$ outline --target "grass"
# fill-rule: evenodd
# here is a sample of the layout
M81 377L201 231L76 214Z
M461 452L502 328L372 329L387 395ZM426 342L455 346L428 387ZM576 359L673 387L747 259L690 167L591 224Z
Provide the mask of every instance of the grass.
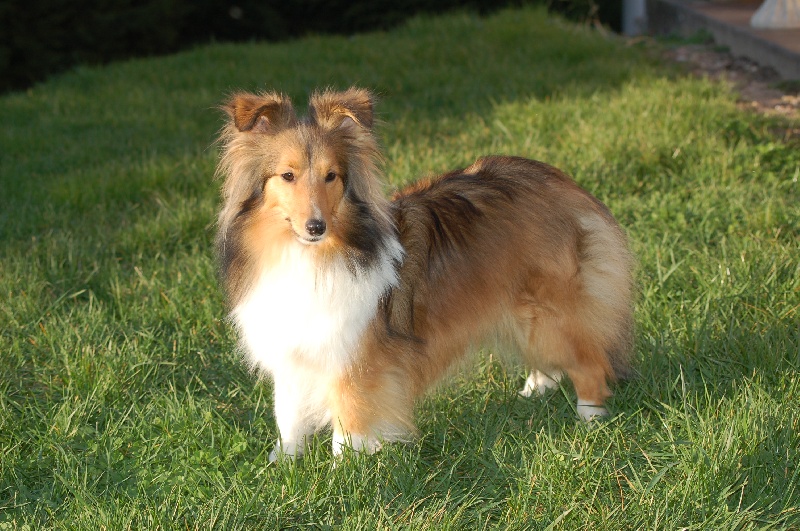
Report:
M415 20L390 32L344 37L314 37L283 44L213 45L167 57L76 70L0 102L0 529L258 529L287 528L522 529L800 528L800 145L782 134L796 124L743 113L727 86L688 78L654 59L650 49L548 18L541 10L522 9L480 18L465 14ZM350 455L334 467L325 433L301 462L266 465L275 432L269 382L258 382L240 363L217 284L212 244L219 183L212 180L217 153L212 141L222 121L215 107L230 90L276 88L302 102L316 86L371 86L384 96L380 110L390 186L400 186L418 176L468 164L478 155L503 152L541 159L563 168L610 206L628 232L638 260L637 344L638 378L616 388L611 419L591 430L576 421L570 385L540 401L517 398L523 372L495 363L495 352L483 352L477 364L420 404L417 418L423 436L414 444L390 446L373 457Z

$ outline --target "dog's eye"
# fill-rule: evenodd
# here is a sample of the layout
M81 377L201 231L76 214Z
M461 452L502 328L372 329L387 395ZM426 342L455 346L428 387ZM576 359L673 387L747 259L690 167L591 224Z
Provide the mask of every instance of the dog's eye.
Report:
M328 183L332 182L336 179L337 175L335 172L331 171L327 173L325 177L325 182L329 182Z
M293 173L291 172L286 172L281 175L281 176L283 180L287 182L291 182L294 181L295 177Z

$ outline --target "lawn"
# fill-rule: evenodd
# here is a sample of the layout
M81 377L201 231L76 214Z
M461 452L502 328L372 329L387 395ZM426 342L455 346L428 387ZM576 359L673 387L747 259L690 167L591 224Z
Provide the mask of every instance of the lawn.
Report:
M619 38L549 18L539 9L520 9L481 18L467 14L417 19L389 32L347 37L313 37L280 44L212 44L172 56L74 70L28 91L0 97L0 498L0 529L271 529L296 527L350 529L735 529L800 527L800 143L785 132L799 124L752 115L735 107L736 96L727 86L691 78L658 60L657 44L629 45ZM249 373L238 355L217 280L213 243L219 184L213 177L218 152L214 140L223 119L215 106L234 89L285 91L301 106L313 88L353 84L377 90L389 189L490 153L519 154L558 165L610 206L628 234L638 261L636 379L615 387L610 419L590 428L576 420L570 384L542 399L523 399L515 394L525 379L521 368L496 362L502 353L484 350L473 365L418 405L421 438L412 444L389 446L376 456L349 455L334 467L328 434L321 434L307 457L296 463L266 464L276 430L271 410L271 384Z

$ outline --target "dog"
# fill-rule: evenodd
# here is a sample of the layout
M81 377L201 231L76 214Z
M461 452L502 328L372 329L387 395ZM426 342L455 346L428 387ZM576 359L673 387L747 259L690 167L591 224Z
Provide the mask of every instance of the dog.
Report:
M407 440L416 433L413 418L414 402L485 338L497 336L514 345L530 373L520 394L528 396L557 386L562 374L570 377L577 395L577 414L586 421L607 414L603 404L611 394L608 384L630 373L632 343L633 260L625 236L609 209L560 170L538 161L506 156L483 157L467 168L417 182L387 199L383 194L381 154L374 129L374 95L366 89L352 88L342 91L322 90L311 95L307 116L298 117L289 98L279 93L235 93L221 106L228 120L220 133L221 153L217 173L224 180L217 241L222 281L244 356L252 368L273 379L275 417L280 434L269 460L302 455L307 438L323 427L332 426L334 455L348 448L372 454L385 441Z

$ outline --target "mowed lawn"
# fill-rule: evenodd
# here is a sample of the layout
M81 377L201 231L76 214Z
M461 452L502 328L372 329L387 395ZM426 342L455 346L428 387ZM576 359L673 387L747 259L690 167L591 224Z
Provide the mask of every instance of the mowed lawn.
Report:
M0 101L0 528L11 529L621 529L783 529L800 527L800 144L788 131L800 125L741 112L729 87L688 77L658 61L656 44L637 44L548 17L542 9L507 10L483 19L468 13L414 20L390 32L344 37L313 37L280 44L210 45L172 56L77 70ZM424 175L466 165L482 154L503 153L533 157L560 167L609 205L627 232L638 261L636 379L614 387L610 419L590 428L576 420L570 383L545 398L524 399L516 395L524 380L523 368L497 363L503 354L486 348L468 367L418 405L420 440L387 447L375 456L349 455L336 464L330 455L330 434L321 433L307 457L296 463L266 463L276 433L270 383L250 374L241 362L217 281L213 242L219 183L214 180L221 99L236 89L284 91L302 108L313 88L371 87L381 95L379 132L386 151L387 192Z

